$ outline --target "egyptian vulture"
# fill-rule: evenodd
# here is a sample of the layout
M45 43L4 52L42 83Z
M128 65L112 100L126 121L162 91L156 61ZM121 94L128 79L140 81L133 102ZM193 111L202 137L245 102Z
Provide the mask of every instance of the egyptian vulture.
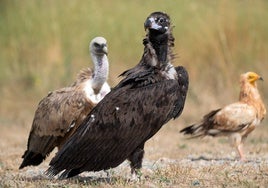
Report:
M67 178L72 177L86 171L98 171L113 168L119 165L128 158L130 163L132 178L137 178L137 173L142 166L142 161L144 154L144 146L145 142L157 133L161 127L171 119L176 118L181 114L184 107L188 86L188 75L186 70L181 66L175 67L171 64L173 59L172 48L174 45L174 40L171 29L170 17L166 14L161 12L153 12L146 20L144 26L147 34L143 42L144 48L144 52L140 61L135 67L126 71L121 74L124 78L90 112L86 119L59 151L55 157L50 161L50 167L46 172L47 175L54 176L62 172L59 178Z
M22 157L23 161L19 168L21 169L26 166L32 165L37 166L48 156L55 147L60 148L68 138L85 118L86 116L97 103L110 91L110 87L106 81L108 76L109 65L107 55L108 50L106 40L102 37L96 37L91 42L89 47L92 60L94 64L94 72L89 68L83 70L78 74L77 79L70 87L66 87L49 93L46 97L42 99L38 105L33 121L31 130L28 139L27 149Z
M239 101L228 105L222 108L212 111L205 115L200 123L194 124L183 129L179 132L186 134L190 134L192 138L198 137L211 136L215 137L220 136L228 136L231 144L233 146L237 149L241 161L245 160L245 157L243 153L243 143L247 137L260 123L263 120L266 113L266 109L257 88L256 80L264 80L259 75L253 72L248 72L240 75L240 88Z

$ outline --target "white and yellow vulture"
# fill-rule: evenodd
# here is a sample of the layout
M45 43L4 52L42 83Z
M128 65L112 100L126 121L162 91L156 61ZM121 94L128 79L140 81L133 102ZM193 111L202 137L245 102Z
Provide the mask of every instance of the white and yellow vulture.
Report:
M260 123L264 118L266 113L266 109L257 88L256 80L263 80L261 76L253 72L248 72L240 75L240 90L239 101L228 105L220 109L214 110L209 113L205 115L200 123L189 126L179 131L185 134L190 134L193 138L197 137L210 136L216 137L217 136L228 136L230 141L231 145L235 146L239 154L241 160L245 160L245 157L243 153L243 142L247 137Z
M79 73L76 81L69 87L67 87L51 92L44 98L40 101L36 110L28 140L27 149L22 157L23 161L19 168L21 169L26 166L33 165L35 166L40 164L51 152L56 147L60 148L64 144L66 140L80 124L91 110L110 90L110 88L106 81L108 76L109 64L107 56L107 52L108 52L106 40L102 37L95 37L90 43L89 48L93 63L94 63L94 72L89 68L83 70Z

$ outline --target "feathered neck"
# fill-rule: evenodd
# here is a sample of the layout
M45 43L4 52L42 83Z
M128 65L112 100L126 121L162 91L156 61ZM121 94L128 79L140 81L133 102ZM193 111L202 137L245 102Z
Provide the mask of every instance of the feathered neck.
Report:
M251 83L244 79L243 79L241 80L240 81L240 88L239 101L254 106L257 111L257 115L256 113L258 119L263 120L263 119L266 114L266 109L257 88L257 84L258 83L254 82Z
M261 98L257 88L257 84L256 82L252 83L250 83L245 80L241 80L240 83L240 88L239 101L247 103L250 103L252 101L260 100Z
M169 31L165 33L162 34L157 31L153 30L149 30L144 40L143 41L144 47L145 45L144 52L144 57L146 61L148 57L149 59L150 57L149 61L145 62L145 63L160 69L164 66L165 66L169 63L171 63L171 60L175 57L172 53L172 48L174 45L174 38L171 32Z
M252 83L250 83L244 80L240 81L240 88L241 88L239 97L239 101L242 102L246 103L253 106L257 109L258 113L257 117L258 116L262 118L259 119L263 119L264 115L266 114L266 110L258 90L257 88L257 84L256 82Z
M108 59L106 55L104 54L98 55L100 54L95 54L91 53L92 60L94 64L94 70L92 82L92 88L93 88L95 93L98 93L102 86L105 82L107 80L109 67Z
M146 36L143 40L144 50L142 57L139 63L134 67L130 69L125 71L119 75L126 77L115 87L122 87L130 83L136 86L139 82L142 85L150 84L156 80L164 78L167 79L178 79L177 73L171 62L174 58L171 47L175 46L174 45L174 39L170 31L170 30L163 34L161 34L156 31L151 30Z
M168 35L166 34L161 35L153 34L153 31L150 31L150 33L148 37L150 42L151 42L153 49L154 49L159 61L162 63L165 63L167 61L168 47Z

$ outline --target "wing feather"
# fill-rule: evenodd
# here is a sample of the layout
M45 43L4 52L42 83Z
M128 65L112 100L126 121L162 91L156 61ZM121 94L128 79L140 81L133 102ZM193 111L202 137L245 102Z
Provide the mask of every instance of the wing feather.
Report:
M83 92L76 89L70 87L55 91L51 93L39 103L38 107L36 111L31 132L33 132L37 135L42 136L64 136L70 128L72 124L79 120L81 113L87 109L93 108L94 104L87 100L86 99Z
M217 113L214 118L214 129L222 130L226 130L233 131L240 130L244 127L250 124L252 124L256 117L256 111L254 107L245 103L238 102L226 106Z
M28 165L36 165L40 164L55 147L60 147L65 141L74 131L86 116L92 108L93 108L94 104L87 100L82 92L78 87L69 87L58 90L49 93L48 96L41 100L36 111L31 130L29 136L28 140L27 149L22 157L24 159L20 167L21 168Z
M179 104L184 104L185 98L180 97L181 95L186 96L186 90L183 90L176 80L166 80L161 82L133 89L130 85L112 90L90 113L82 124L53 159L50 163L51 166L48 170L48 174L56 174L63 170L79 169L82 171L96 171L117 166L125 160L135 148L155 134L167 120L166 116L170 115L169 119L176 117L171 117L175 109L181 111L184 105L176 106L179 100L184 100L179 102Z

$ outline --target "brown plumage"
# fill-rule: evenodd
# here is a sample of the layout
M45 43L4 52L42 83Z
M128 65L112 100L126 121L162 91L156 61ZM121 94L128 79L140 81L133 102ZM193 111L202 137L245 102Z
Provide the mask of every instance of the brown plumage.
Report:
M90 50L95 69L94 72L89 68L83 70L78 74L77 79L70 87L66 87L49 93L46 97L42 99L38 105L33 121L32 126L28 140L27 149L22 157L23 161L19 168L31 165L39 165L50 153L55 147L59 148L64 144L66 140L75 130L81 123L94 106L110 91L110 88L106 81L108 74L108 65L106 40L102 37L95 37L90 44Z
M50 166L46 173L49 175L54 176L62 172L61 178L68 178L79 174L85 171L95 171L104 170L118 166L125 160L130 160L131 171L133 176L137 175L137 171L141 168L144 154L144 146L146 142L160 130L163 125L173 118L177 118L181 114L183 109L188 87L188 73L182 66L174 67L172 64L172 48L174 44L174 40L171 30L170 18L167 14L160 12L153 12L146 20L144 25L147 32L145 39L143 40L144 50L141 60L135 67L126 71L122 74L123 78L118 85L113 88L92 110L84 121L51 161Z
M235 146L239 154L241 160L245 159L243 152L242 146L244 141L247 137L263 119L266 113L266 109L260 95L258 90L256 80L263 80L259 75L253 72L248 72L240 75L240 88L239 101L226 106L223 108L212 111L203 117L203 119L200 123L189 126L179 131L185 134L189 134L193 137L214 136L228 136L232 145Z

